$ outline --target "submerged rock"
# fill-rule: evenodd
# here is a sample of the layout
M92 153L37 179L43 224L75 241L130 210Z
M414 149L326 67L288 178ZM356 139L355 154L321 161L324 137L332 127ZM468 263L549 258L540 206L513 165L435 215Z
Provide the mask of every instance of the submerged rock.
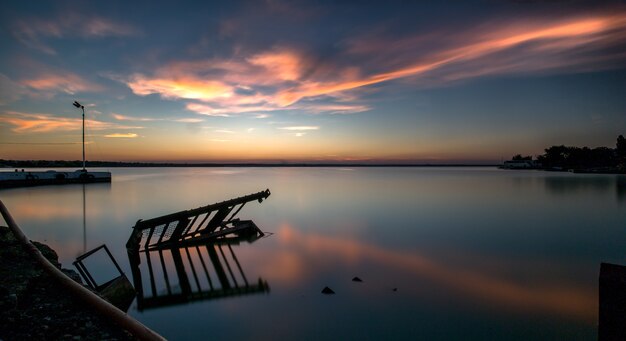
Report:
M322 290L322 292L320 293L325 294L335 294L335 292L327 286Z
M360 278L355 276L352 280L354 282L363 282L361 278L360 280Z

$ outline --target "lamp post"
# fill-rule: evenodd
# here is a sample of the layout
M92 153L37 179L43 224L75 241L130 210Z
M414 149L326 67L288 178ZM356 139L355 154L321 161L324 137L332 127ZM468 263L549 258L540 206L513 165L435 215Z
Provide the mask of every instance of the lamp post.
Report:
M86 171L85 164L85 136L84 132L85 124L85 119L84 106L79 103L75 100L73 104L76 108L81 108L82 110L82 149L83 165L83 169L84 173Z

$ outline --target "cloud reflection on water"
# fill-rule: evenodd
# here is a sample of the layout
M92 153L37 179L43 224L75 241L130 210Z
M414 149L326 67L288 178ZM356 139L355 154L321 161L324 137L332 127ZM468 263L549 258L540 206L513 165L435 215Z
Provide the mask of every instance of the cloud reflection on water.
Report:
M280 251L259 256L265 260L258 272L269 278L278 278L295 286L301 282L309 280L320 271L319 267L328 266L348 265L370 261L381 267L392 267L403 271L415 277L426 280L437 286L441 285L454 293L469 297L477 301L522 312L536 312L554 314L591 323L597 319L597 298L594 292L590 292L584 288L567 281L544 283L540 280L531 279L525 283L500 277L496 274L473 270L457 265L447 264L414 252L392 250L351 239L341 238L302 232L288 224L283 224L276 235L280 245ZM418 288L402 288L408 290L418 291Z

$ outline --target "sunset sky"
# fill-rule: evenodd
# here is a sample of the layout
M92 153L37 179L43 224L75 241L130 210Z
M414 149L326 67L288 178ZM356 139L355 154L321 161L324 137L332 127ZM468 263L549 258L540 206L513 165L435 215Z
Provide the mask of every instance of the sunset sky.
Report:
M617 135L626 133L626 6L615 3L477 1L427 5L414 2L266 1L212 3L196 2L125 2L3 1L0 5L0 159L81 159L81 111L71 106L74 99L86 106L87 160L202 162L236 161L296 162L407 162L414 163L497 162L518 153L536 155L553 144L614 147Z

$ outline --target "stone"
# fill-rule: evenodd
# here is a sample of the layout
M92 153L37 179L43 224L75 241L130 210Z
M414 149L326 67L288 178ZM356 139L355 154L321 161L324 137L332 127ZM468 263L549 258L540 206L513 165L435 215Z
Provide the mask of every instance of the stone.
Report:
M325 294L335 294L335 292L327 286L322 290L322 292L320 293Z

